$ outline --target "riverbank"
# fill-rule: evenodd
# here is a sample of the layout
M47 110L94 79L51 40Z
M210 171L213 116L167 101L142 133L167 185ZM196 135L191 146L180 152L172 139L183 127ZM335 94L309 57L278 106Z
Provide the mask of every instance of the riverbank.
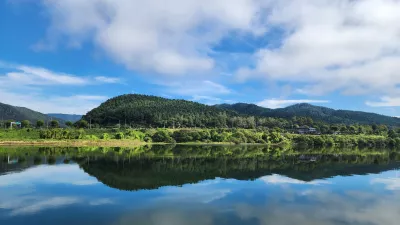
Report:
M53 146L64 146L79 147L83 146L122 147L131 147L152 144L209 145L259 145L282 146L290 145L304 147L333 147L331 146L369 148L373 147L382 148L380 147L400 148L400 138L387 135L343 134L339 135L326 134L322 135L306 135L292 134L288 132L264 129L135 129L86 129L21 129L17 130L0 130L0 145Z
M0 140L0 146L30 146L51 147L136 147L148 144L148 143L136 140Z

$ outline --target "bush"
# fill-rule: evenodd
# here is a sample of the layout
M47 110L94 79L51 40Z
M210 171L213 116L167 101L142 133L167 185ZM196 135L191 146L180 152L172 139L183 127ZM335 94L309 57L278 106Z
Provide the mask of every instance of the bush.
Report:
M115 134L115 139L116 139L120 140L125 138L124 133L120 132L119 132Z
M153 137L152 135L152 139L154 142L167 143L172 143L176 141L171 137L169 132L166 130L161 130L161 129L154 133Z
M103 133L101 137L101 139L106 140L107 140L111 139L110 135L107 133Z

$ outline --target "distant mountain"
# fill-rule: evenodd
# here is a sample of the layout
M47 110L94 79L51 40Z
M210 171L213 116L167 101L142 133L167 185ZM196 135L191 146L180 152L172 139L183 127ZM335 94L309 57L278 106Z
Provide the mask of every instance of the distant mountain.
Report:
M5 120L12 120L17 121L28 120L32 123L37 123L35 122L39 120L48 121L52 118L48 116L39 112L23 107L19 107L6 104L0 103L0 119ZM61 123L59 124L64 124L64 121L61 119L56 119Z
M75 122L80 120L82 117L82 115L70 114L53 113L48 113L50 114L46 114L49 116L55 118L61 119L65 121Z
M315 106L310 104L304 103L293 105L285 108L273 109L265 108L252 104L238 103L230 105L231 104L214 105L217 107L223 109L231 110L243 115L248 115L268 117L273 117L290 119L296 116L299 117L309 117L316 121L320 121L328 123L337 123L352 124L356 123L363 124L383 124L393 126L400 126L400 118L393 117L372 113L358 111L342 110L335 110L327 107Z

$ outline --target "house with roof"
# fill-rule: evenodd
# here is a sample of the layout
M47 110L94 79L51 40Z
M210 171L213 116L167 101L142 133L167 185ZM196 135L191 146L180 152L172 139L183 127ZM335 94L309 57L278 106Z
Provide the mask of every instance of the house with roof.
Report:
M299 134L317 134L317 129L312 127L304 126L300 126L300 127L296 129L296 132Z

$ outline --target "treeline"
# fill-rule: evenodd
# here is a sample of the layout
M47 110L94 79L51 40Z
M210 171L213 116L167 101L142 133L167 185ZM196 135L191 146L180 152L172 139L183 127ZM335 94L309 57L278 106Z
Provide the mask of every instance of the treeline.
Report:
M370 134L380 132L379 129L373 129L372 124L387 126L391 129L400 124L400 119L370 113L336 110L304 104L301 104L277 110L266 109L255 105L245 104L210 106L190 101L169 99L153 96L130 94L116 97L108 100L96 108L87 113L83 118L84 121L88 121L94 127L157 128L236 128L253 129L261 127L285 129L289 131L294 129L298 126L306 125L315 127L327 134L340 131L344 133L361 133ZM339 116L334 120L326 120L333 116ZM357 125L351 126L349 125L358 123L363 125ZM345 118L353 118L350 120Z
M387 147L400 147L400 137L395 137L372 135L296 135L290 134L286 135L291 141L293 143L300 146L309 147L319 147L340 146L344 147L355 146L363 148L366 147L370 148L372 147L376 148Z
M56 139L60 140L71 139L101 140L118 139L120 140L125 139L137 140L150 143L152 142L159 143L186 143L190 142L213 143L234 143L238 144L245 143L273 144L284 143L288 141L288 140L284 135L277 131L260 130L250 129L174 129L143 129L139 130L129 129L125 130L115 129L110 129L106 130L102 129L94 129L90 130L78 129L45 129L39 131L41 139Z
M45 139L60 139L58 140L71 139L102 140L118 139L119 140L127 139L150 143L222 143L245 144L291 144L308 147L325 147L338 146L347 147L351 146L366 147L400 147L400 137L397 133L388 136L378 135L300 135L287 133L283 133L277 129L270 130L266 129L173 129L163 129L129 129L125 130L117 129L94 129L90 130L78 129L52 129L40 130L40 138Z

